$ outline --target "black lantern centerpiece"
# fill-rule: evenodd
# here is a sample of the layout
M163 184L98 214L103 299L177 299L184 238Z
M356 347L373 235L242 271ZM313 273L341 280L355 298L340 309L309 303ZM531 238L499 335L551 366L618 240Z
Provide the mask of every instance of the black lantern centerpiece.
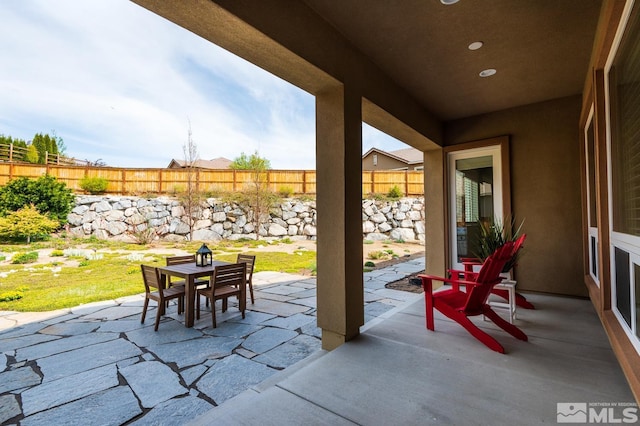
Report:
M195 258L196 258L196 265L201 267L208 266L212 265L212 251L203 243L201 247L197 250Z

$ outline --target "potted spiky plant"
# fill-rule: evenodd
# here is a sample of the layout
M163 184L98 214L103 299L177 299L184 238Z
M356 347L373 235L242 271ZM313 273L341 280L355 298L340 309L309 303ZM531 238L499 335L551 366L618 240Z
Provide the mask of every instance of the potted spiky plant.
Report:
M475 255L482 263L497 249L507 242L515 242L520 236L524 220L517 225L515 217L507 217L506 220L495 219L491 221L480 222L480 237ZM505 265L502 272L508 272L515 266L520 250Z

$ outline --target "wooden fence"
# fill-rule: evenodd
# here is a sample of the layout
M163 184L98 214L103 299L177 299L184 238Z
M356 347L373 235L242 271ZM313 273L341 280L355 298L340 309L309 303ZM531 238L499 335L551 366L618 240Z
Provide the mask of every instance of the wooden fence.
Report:
M13 162L26 162L28 148L13 145L13 143L9 144L2 143L0 146L0 161ZM45 151L45 157L43 161L44 164L57 165L76 165L85 166L89 165L87 161L63 156L59 154L53 154Z
M116 194L167 194L183 192L186 188L189 177L188 169L126 168L78 166L64 166L60 165L0 162L0 185L4 185L10 180L21 176L35 178L47 174L55 177L76 192L82 192L80 181L85 177L101 177L108 181L107 193ZM396 185L406 196L420 196L424 194L423 171L364 171L363 175L363 194L385 194ZM253 182L253 173L249 171L194 169L196 190L202 192L240 191ZM269 189L277 192L284 188L290 188L294 194L307 194L312 195L316 193L316 170L268 170L266 178Z

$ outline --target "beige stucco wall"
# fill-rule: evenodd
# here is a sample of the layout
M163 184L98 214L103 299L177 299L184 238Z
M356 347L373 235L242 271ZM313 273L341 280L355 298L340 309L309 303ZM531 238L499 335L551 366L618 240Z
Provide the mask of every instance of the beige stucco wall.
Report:
M579 131L578 126L581 103L581 97L570 97L450 122L445 125L445 142L450 145L502 135L510 135L512 212L520 219L525 219L524 230L528 235L517 272L518 289L579 296L587 296L582 275L581 214L581 196L579 154Z
M366 171L386 170L403 169L408 167L406 163L399 161L382 154L373 152L375 153L370 153L362 159L362 169ZM373 165L373 156L377 154L377 165ZM413 166L411 166L409 170L413 170Z
M418 167L420 171L424 163L413 164L409 165L403 162L379 153L373 152L365 156L362 161L362 167L363 171L392 170L398 170L405 169L413 171ZM373 156L377 154L377 165L374 165L373 160Z

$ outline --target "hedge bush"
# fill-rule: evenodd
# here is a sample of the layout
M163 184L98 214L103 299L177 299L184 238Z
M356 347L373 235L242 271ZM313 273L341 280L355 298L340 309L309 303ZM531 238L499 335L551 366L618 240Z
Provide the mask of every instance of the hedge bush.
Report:
M83 177L79 182L80 187L84 190L88 192L93 195L105 193L109 183L107 179L102 177Z
M57 179L49 175L44 175L35 180L24 177L19 177L10 181L5 185L0 188L0 215L5 216L9 212L15 212L29 205L33 204L39 213L46 215L62 224L66 223L68 215L74 204L75 197L71 189L67 188L65 183L57 181Z

